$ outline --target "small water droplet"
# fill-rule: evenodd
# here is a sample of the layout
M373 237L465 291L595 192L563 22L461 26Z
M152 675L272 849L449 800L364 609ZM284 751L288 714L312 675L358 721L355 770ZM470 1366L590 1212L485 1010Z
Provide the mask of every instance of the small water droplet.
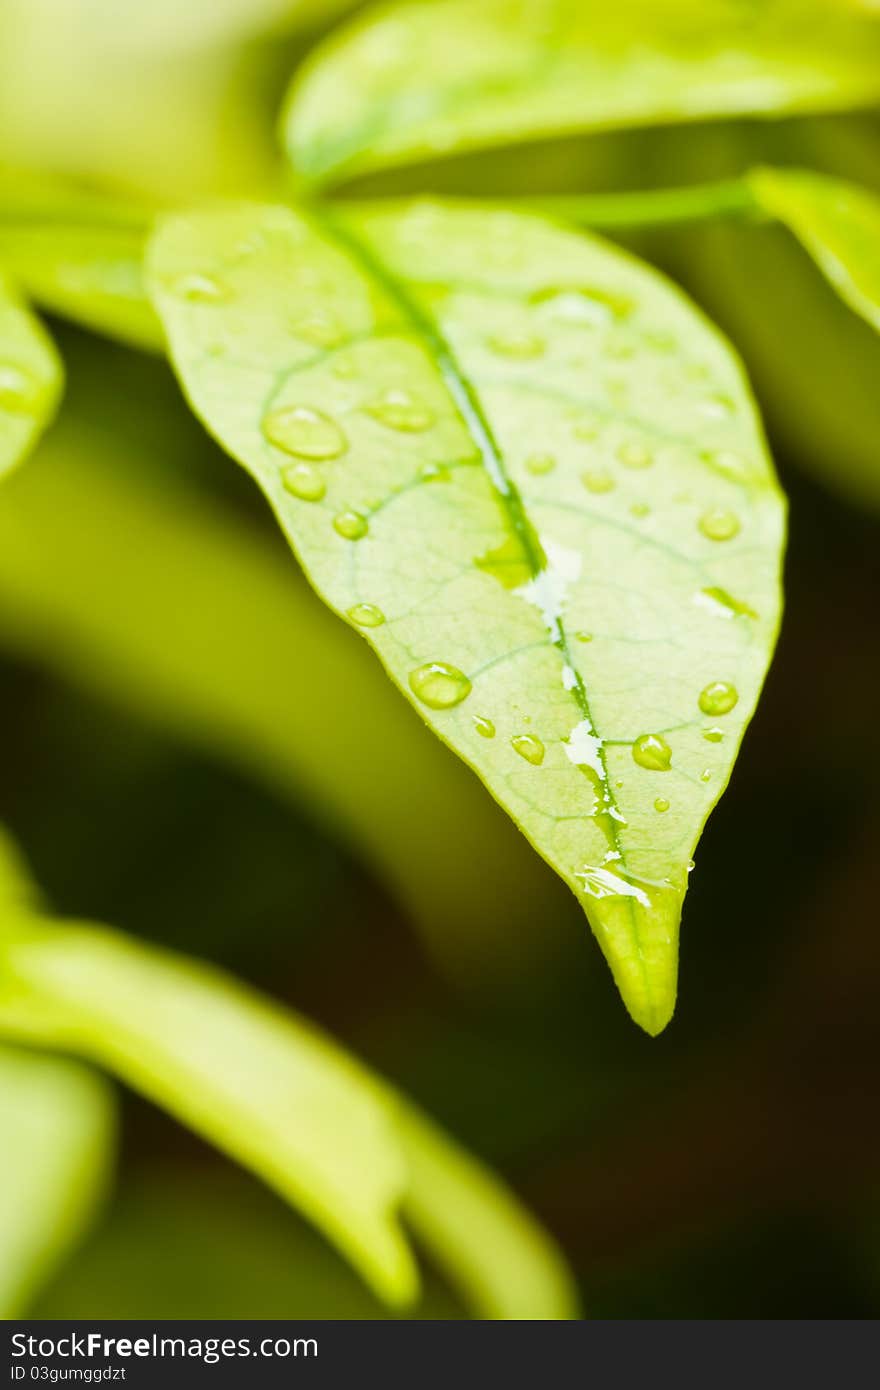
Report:
M342 357L334 363L332 369L333 375L342 380L349 380L357 377L357 369L353 360L348 357Z
M9 412L28 413L34 408L39 392L38 385L30 375L16 366L9 364L0 364L0 406Z
M333 521L334 528L341 537L347 540L355 541L364 537L368 531L368 523L366 518L359 512L352 510L347 510L337 515Z
M217 277L204 274L191 273L176 277L171 285L172 291L189 302L207 304L213 304L225 302L232 298L232 292L229 286Z
M410 688L419 700L431 708L439 710L453 707L465 699L471 691L471 682L465 674L453 665L443 662L429 662L412 671L409 676Z
M366 413L386 427L397 431L409 433L422 433L434 424L434 416L431 410L419 399L407 390L400 388L390 388L374 403L366 408Z
M475 716L474 721L474 725L477 732L481 737L488 739L494 738L496 732L494 723L488 718L481 716Z
M588 419L582 419L574 425L572 431L573 435L577 440L587 442L594 441L598 436L600 432L600 427L597 421Z
M543 453L539 454L533 454L526 459L525 468L532 474L538 476L545 475L551 472L556 466L556 460L554 456L550 454Z
M295 336L315 346L328 349L342 345L347 335L341 325L327 314L314 313L297 320L292 325L292 331Z
M531 764L536 766L541 764L544 758L545 750L543 743L536 736L529 734L523 734L512 737L511 744L515 751L523 758Z
M654 809L659 813L664 813L668 811L670 807L670 802L665 798L659 797L654 800Z
M674 351L677 346L676 338L670 333L660 330L647 330L644 335L644 341L648 346L661 353L668 353Z
M584 487L592 493L597 494L607 493L615 488L615 479L605 470L588 470L581 474L581 481Z
M301 463L282 469L282 481L285 491L303 501L314 502L320 501L326 495L326 483L320 471L311 464Z
M544 340L538 336L527 331L510 331L491 335L488 339L488 344L493 351L503 356L523 360L533 359L542 355L545 348Z
M728 541L737 535L740 529L740 521L736 514L726 509L712 509L702 514L699 520L699 529L705 537L713 541Z
M700 781L703 783L708 783L711 779L711 770L707 768L702 771L700 775Z
M593 634L585 631L577 631L575 635L576 640L581 643L590 643L593 639Z
M644 503L634 503L630 508L630 512L632 516L639 519L647 517L650 513L650 507Z
M751 470L747 460L735 452L727 450L709 450L701 453L700 457L709 467L731 481L738 482L747 481L751 475Z
M362 627L374 628L383 625L385 621L385 616L381 609L374 605L367 603L360 603L349 609L347 615L353 622Z
M446 465L430 462L423 465L419 471L419 477L422 482L448 482L450 479L450 471Z
M715 681L707 685L700 693L698 700L699 706L703 713L712 716L718 716L730 712L738 702L738 692L732 684L722 681Z
M732 595L723 588L716 586L704 587L695 598L695 602L699 602L711 608L720 609L725 617L744 616L757 620L758 614L748 604Z
M706 417L715 419L728 418L736 411L736 402L732 397L724 393L715 392L708 395L699 403L699 411Z
M671 765L672 750L664 738L658 734L644 734L635 740L632 746L632 755L634 760L639 766L652 771L668 771Z
M635 441L630 441L620 445L616 451L618 460L627 468L638 470L650 467L654 461L652 452L643 444Z
M315 460L329 460L339 456L348 448L346 438L339 426L332 418L320 411L304 406L291 406L274 410L265 417L262 426L263 434L270 443L288 453L303 458Z
M538 304L554 319L570 323L600 327L626 317L633 310L631 301L620 295L590 287L550 287L534 292L531 296L531 302Z
M711 727L702 731L702 737L707 741L714 743L718 743L723 742L724 734L722 729L715 727Z

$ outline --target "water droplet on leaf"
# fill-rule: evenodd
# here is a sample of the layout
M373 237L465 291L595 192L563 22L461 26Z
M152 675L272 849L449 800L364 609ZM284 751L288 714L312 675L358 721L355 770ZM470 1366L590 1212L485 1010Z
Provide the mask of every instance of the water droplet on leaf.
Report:
M545 346L543 339L527 331L512 331L493 334L488 340L488 344L493 351L505 357L524 360L535 358L543 354Z
M399 388L392 388L385 391L375 403L367 407L367 413L381 424L396 431L411 433L420 433L431 427L434 422L434 414L422 401L405 389Z
M326 483L318 469L309 464L302 463L290 466L282 470L282 482L285 490L300 500L311 502L320 501L326 494Z
M207 304L222 303L232 298L232 291L226 283L216 277L204 274L191 273L179 276L172 282L172 291L189 302Z
M368 531L368 523L366 518L359 512L352 510L348 510L337 515L333 521L334 528L341 537L347 540L355 541L364 537Z
M654 800L654 809L659 813L664 813L668 811L670 807L670 803L666 798L659 797Z
M496 732L494 724L490 719L482 716L476 716L474 719L474 725L477 732L483 738L490 739L494 737Z
M658 734L644 734L635 740L632 746L632 755L634 760L639 766L652 771L668 771L671 765L672 750L664 738Z
M527 458L525 464L527 471L536 476L541 476L550 473L554 468L556 464L556 460L554 456L550 454L534 454Z
M511 744L516 752L529 763L536 766L541 764L544 758L545 752L544 746L540 739L530 734L523 734L512 737Z
M410 688L419 700L431 708L439 710L454 707L467 697L471 690L471 682L465 674L453 665L442 662L429 662L412 671L409 676Z
M635 441L621 444L617 450L617 458L625 467L636 470L644 469L650 467L653 462L653 453L644 445Z
M715 541L727 541L736 536L740 530L740 520L734 512L724 509L712 509L702 514L699 520L699 530L709 539Z
M270 443L288 453L303 458L315 460L329 460L340 456L347 448L347 440L337 423L323 412L304 406L291 406L274 410L265 417L262 426L263 434Z
M724 734L722 729L715 727L702 730L702 737L707 741L714 743L718 743L723 742Z
M385 621L385 616L381 609L374 605L367 603L359 603L348 610L348 617L359 626L373 628L383 625Z
M703 713L712 716L718 716L730 712L738 702L738 692L732 684L722 681L716 681L707 685L700 693L698 700L699 706Z
M615 479L606 470L588 470L581 474L581 480L585 488L592 493L601 494L613 490L615 486Z

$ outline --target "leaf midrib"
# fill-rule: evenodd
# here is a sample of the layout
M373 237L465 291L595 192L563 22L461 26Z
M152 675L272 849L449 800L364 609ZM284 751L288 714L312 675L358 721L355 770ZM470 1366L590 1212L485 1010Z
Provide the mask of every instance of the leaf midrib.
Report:
M308 213L324 233L337 242L386 293L428 349L448 389L466 429L476 447L490 481L521 544L533 580L547 567L547 560L536 530L529 519L519 491L508 473L502 453L477 392L436 323L408 293L398 278L348 225L325 208L312 206ZM550 639L576 678L571 692L581 717L598 740L602 807L594 818L615 857L615 868L627 875L626 858L614 814L620 812L611 789L603 741L596 729L585 684L573 657L561 616L554 616ZM632 932L637 947L646 994L650 999L652 990L641 949L640 935L631 898L624 896Z

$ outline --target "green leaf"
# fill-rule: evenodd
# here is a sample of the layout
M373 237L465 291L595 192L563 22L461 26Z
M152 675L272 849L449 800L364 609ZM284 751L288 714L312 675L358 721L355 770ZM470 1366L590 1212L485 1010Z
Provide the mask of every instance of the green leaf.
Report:
M611 128L749 114L764 115L845 109L875 102L880 98L880 26L875 15L853 13L822 0L769 0L746 6L718 0L623 0L613 5L587 0L436 0L432 3L395 4L371 10L321 46L291 88L283 121L284 142L296 170L307 180L328 181L387 166L429 160L466 150Z
M806 170L759 167L748 174L748 183L760 208L787 226L800 241L842 299L880 332L880 198L872 192L855 184Z
M318 592L369 639L397 684L436 732L470 764L583 903L633 1017L651 1033L663 1028L674 1007L678 925L689 860L703 824L726 782L766 670L778 625L783 508L746 382L728 347L682 296L649 269L599 242L517 214L416 204L357 211L323 223L283 207L244 206L166 221L151 248L149 278L185 391L208 427L260 483Z
M0 1047L0 1256L0 1318L20 1317L37 1288L68 1254L90 1224L107 1178L114 1137L113 1097L108 1085L80 1065L7 1047Z
M0 265L42 306L135 346L162 350L162 334L143 288L141 269L144 242L150 225L150 215L144 208L82 192L66 181L0 170Z
M260 1176L325 1231L384 1300L398 1307L411 1301L417 1290L416 1272L397 1217L402 1208L483 1317L562 1319L574 1316L576 1301L564 1263L549 1238L494 1178L311 1025L206 966L140 946L116 933L86 925L47 927L25 918L3 952L0 976L0 1036L73 1051L109 1069Z
M60 397L62 384L62 367L50 340L39 323L20 302L10 286L0 277L0 478L19 463L33 446L53 415Z
M71 1050L107 1068L254 1171L320 1226L384 1298L398 1305L411 1300L416 1288L415 1268L394 1214L405 1186L405 1173L379 1088L323 1036L212 969L142 948L117 933L89 927L41 928L29 920L5 948L0 983L0 1035Z
M545 1233L490 1171L454 1144L436 1126L413 1108L400 1106L397 1127L408 1161L409 1183L403 1210L413 1228L451 1276L463 1298L481 1317L490 1319L565 1320L579 1317L577 1296L562 1257Z

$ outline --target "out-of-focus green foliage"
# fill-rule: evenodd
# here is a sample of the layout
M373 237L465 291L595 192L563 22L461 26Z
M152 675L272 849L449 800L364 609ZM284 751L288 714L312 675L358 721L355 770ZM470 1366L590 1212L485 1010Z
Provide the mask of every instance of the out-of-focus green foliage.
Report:
M14 467L28 453L53 415L61 394L62 372L60 362L48 337L36 319L26 310L5 280L0 276L0 477Z
M515 214L415 204L404 209L361 211L317 227L287 208L250 206L167 221L151 251L151 282L184 388L210 430L256 476L318 591L369 638L392 677L440 736L464 757L580 898L634 1019L652 1033L665 1027L674 1006L679 916L694 844L727 779L758 694L777 630L783 510L747 388L727 347L659 277L597 242ZM485 245L494 246L491 270L481 262Z
M823 0L768 0L745 6L732 0L570 0L436 0L432 3L400 3L373 9L329 40L294 81L284 117L284 138L295 169L308 180L327 181L388 165L423 162L463 150L600 129L744 114L775 115L792 111L833 110L873 103L880 97L880 24L875 16Z
M150 218L148 209L84 193L68 182L6 170L0 172L0 266L43 306L139 347L162 348L162 335L143 289L141 273L143 247Z
M253 1170L304 1211L335 1241L378 1292L394 1304L407 1304L415 1290L415 1270L394 1215L407 1181L384 1105L369 1078L318 1034L208 968L146 950L118 935L91 927L41 928L30 922L4 947L0 983L0 1035L72 1050L116 1073Z
M0 1319L21 1316L35 1292L73 1248L92 1221L107 1184L114 1129L112 1095L107 1084L80 1065L0 1045Z
M176 460L191 447L178 419L145 444L140 417L126 407L131 392L146 393L155 373L145 361L132 381L130 367L103 348L97 362L98 382L121 404L115 426L103 430L88 422L90 402L75 395L38 457L5 484L0 512L0 634L5 645L225 759L231 758L300 804L379 871L447 968L498 973L501 964L546 950L547 874L482 789L409 712L361 642L335 621L299 580L282 547L268 546L258 529L179 481L147 482L162 449ZM352 718L352 692L356 692L358 718Z
M412 1223L471 1298L472 1306L489 1317L572 1318L576 1302L564 1264L551 1241L494 1179L318 1030L207 966L140 946L120 934L88 924L50 924L19 904L19 874L13 864L2 886L7 897L0 961L0 1038L76 1053L116 1074L260 1176L328 1235L390 1306L407 1306L417 1294L417 1274L398 1216L406 1202ZM76 1133L60 1150L61 1177L35 1170L31 1203L65 1183L73 1195L90 1192L80 1175ZM14 1253L6 1282L26 1286L34 1267L43 1268L44 1232L36 1229L33 1256L23 1234L9 1243ZM4 1098L4 1073L0 1064L0 1106L21 1111L21 1089ZM57 1244L68 1241L67 1226L61 1225Z
M783 223L798 237L829 281L850 307L880 332L880 197L853 184L804 170L776 169L765 166L752 172L748 180L759 206Z
M120 1191L94 1235L68 1263L29 1310L29 1317L44 1318L97 1319L268 1318L385 1320L390 1318L455 1319L466 1316L463 1308L430 1273L420 1301L404 1312L387 1308L345 1263L336 1251L264 1189L259 1188L241 1171L186 1173L165 1161L157 1165L139 1165L121 1180Z

